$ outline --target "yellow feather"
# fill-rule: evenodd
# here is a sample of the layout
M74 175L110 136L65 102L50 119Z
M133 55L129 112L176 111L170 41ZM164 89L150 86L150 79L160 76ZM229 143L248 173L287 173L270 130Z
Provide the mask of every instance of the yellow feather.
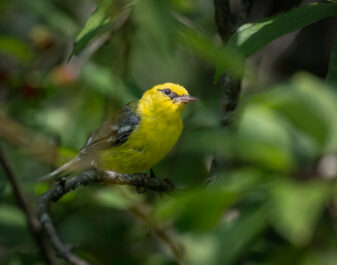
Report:
M189 94L182 86L170 83L166 83L155 87L145 92L143 96L138 103L137 113L141 118L140 125L129 137L126 143L118 147L112 148L103 152L101 159L102 163L101 167L108 170L126 173L130 173L141 172L151 167L163 158L172 148L179 138L183 128L183 124L181 118L181 114L186 104L178 104L174 103L160 92L158 94L158 89L163 88L168 88L180 95Z

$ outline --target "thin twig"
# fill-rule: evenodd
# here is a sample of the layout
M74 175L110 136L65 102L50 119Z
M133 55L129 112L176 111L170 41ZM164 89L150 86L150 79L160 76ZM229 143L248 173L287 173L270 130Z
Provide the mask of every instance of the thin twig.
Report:
M37 207L39 219L50 240L52 245L58 256L59 256L70 263L76 265L87 265L91 264L72 253L71 250L62 243L57 234L49 213L49 207L52 202L56 202L69 192L81 186L85 186L94 183L105 183L123 185L129 185L137 187L141 187L147 189L160 192L170 191L174 188L171 182L151 177L145 174L138 174L130 175L107 171L99 171L94 169L90 169L79 174L69 179L63 180L45 193L41 195L38 201Z
M13 193L19 206L25 214L27 223L30 231L37 245L44 260L48 265L52 265L56 264L52 254L41 232L41 225L36 216L33 214L28 205L24 195L21 190L20 186L15 175L8 162L1 148L0 149L0 162L12 187Z

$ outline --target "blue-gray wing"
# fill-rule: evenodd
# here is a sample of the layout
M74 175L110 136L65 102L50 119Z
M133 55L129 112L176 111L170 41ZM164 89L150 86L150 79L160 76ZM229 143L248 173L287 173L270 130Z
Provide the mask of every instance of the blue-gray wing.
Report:
M112 118L106 122L99 128L93 132L80 152L78 156L61 167L57 169L40 179L41 180L46 180L50 179L55 178L62 174L69 174L83 169L88 168L89 164L95 156L95 152L106 149L121 145L127 141L129 137L140 122L140 117L136 114L137 102L127 104L123 109L122 109ZM91 160L87 160L88 157Z
M116 115L104 123L101 127L94 131L88 139L85 145L80 152L82 154L92 153L101 150L108 149L112 147L121 145L126 142L133 131L140 123L140 117L135 111L137 107L137 103L135 101L124 106L125 107L118 112L117 111Z

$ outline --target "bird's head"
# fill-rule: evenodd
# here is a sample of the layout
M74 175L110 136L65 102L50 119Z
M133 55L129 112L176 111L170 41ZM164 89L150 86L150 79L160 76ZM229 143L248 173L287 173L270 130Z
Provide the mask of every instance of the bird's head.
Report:
M163 84L157 85L146 91L143 95L140 101L144 111L152 111L150 112L156 111L159 113L164 113L168 114L173 113L181 113L184 109L187 103L199 100L195 97L191 96L188 92L184 87L177 84L169 83L165 83Z

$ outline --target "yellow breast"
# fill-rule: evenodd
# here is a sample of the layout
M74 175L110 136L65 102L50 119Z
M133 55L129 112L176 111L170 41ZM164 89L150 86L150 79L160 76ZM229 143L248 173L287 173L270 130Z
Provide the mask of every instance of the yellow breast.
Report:
M110 170L130 174L140 172L150 168L164 157L172 148L179 138L183 128L180 112L175 115L165 115L165 113L161 113L157 115L150 115L142 114L140 123L136 129L131 134L126 142L120 146L115 147L107 150L102 153L99 167L106 170Z

